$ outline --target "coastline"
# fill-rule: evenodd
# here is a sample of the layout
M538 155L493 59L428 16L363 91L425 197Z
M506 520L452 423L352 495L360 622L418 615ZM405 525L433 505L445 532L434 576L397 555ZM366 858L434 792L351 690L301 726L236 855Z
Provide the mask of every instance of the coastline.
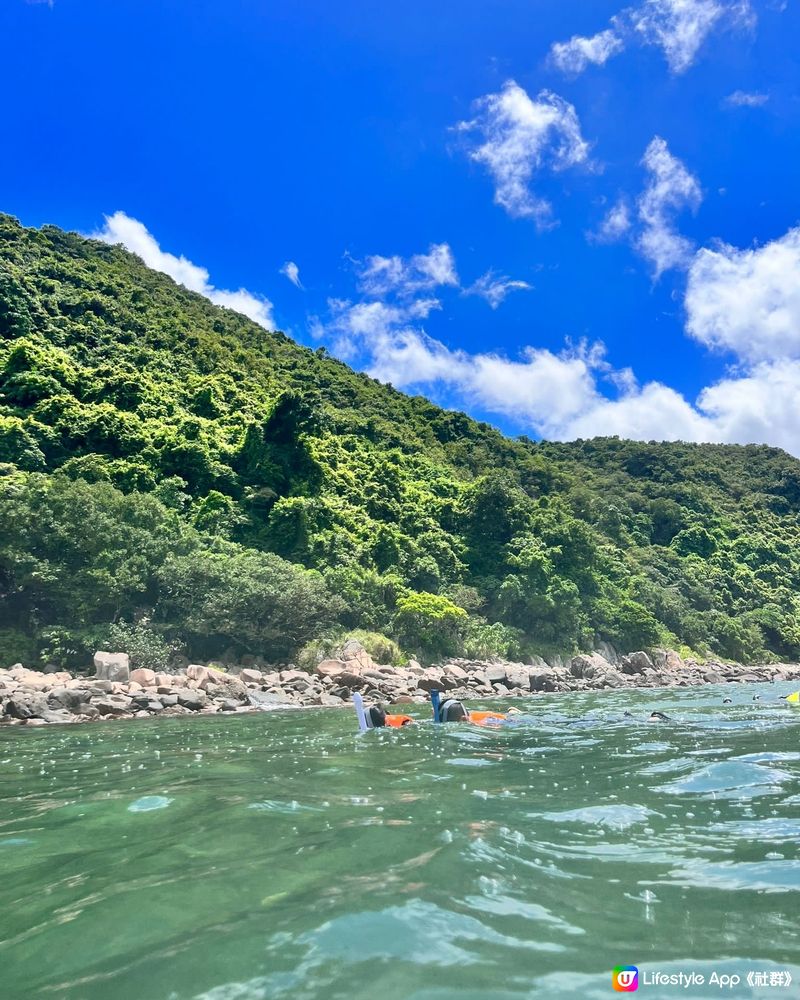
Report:
M710 684L800 680L800 664L769 664L749 666L711 661L684 660L672 650L639 651L619 657L612 649L531 664L454 659L426 668L412 660L404 668L376 664L359 643L346 642L339 658L320 661L311 672L291 667L268 670L231 667L226 671L201 664L190 664L177 673L163 673L141 668L131 671L126 654L97 652L94 675L33 671L19 664L0 672L0 726L29 726L191 715L240 714L287 709L350 706L352 694L358 690L367 701L400 707L427 703L432 689L466 701L531 698L544 693L656 687L681 687Z

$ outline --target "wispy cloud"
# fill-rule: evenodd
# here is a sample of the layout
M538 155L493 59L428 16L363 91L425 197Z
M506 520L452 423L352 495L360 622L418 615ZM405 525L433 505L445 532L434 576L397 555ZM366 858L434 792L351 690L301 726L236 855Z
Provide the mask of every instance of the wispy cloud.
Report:
M507 276L501 276L492 270L489 270L463 291L465 295L476 295L485 299L492 309L497 309L511 291L529 290L533 287L527 282L519 279L511 279Z
M91 237L112 244L121 244L141 258L148 267L166 274L185 287L206 297L216 304L240 312L266 328L273 329L274 323L271 301L241 288L235 291L216 288L210 281L210 276L207 270L184 257L165 252L143 223L119 211L105 218L105 224L101 229L91 234Z
M620 198L609 210L600 225L597 231L589 234L591 240L603 243L609 243L618 241L628 234L632 226L631 213L628 201L624 198Z
M378 255L368 256L364 262L356 262L360 288L365 294L377 296L392 294L410 296L422 291L429 291L441 286L458 286L459 280L452 251L448 243L432 244L427 254L416 254L407 259L397 255L386 257Z
M532 218L540 227L551 222L552 208L548 201L535 194L531 187L534 177L543 170L560 171L588 160L589 147L582 137L579 120L574 107L558 95L543 89L534 100L515 81L508 81L499 93L489 94L476 102L477 117L456 126L463 133L475 133L480 136L479 144L469 153L472 159L487 168L495 184L495 201L513 217Z
M712 32L722 27L751 28L755 22L755 16L748 0L645 0L638 6L626 8L611 20L611 27L589 37L575 36L567 42L557 42L551 47L550 61L563 71L572 74L580 73L591 63L601 65L630 45L646 45L660 47L671 71L676 74L684 73L694 64L701 49Z
M769 99L769 95L764 93L752 92L747 92L740 90L736 90L724 99L723 104L729 107L743 107L756 108L761 107L767 103Z
M550 51L550 60L558 69L568 74L579 74L590 64L603 65L612 57L623 50L625 46L623 40L613 29L609 28L590 37L575 35L566 42L554 43Z
M283 275L298 289L303 290L303 286L300 280L299 273L299 267L294 261L288 261L279 269L279 273Z
M637 203L638 216L642 227L635 244L639 252L652 263L655 276L659 277L665 270L686 265L692 251L692 242L678 232L675 223L677 213L685 209L696 211L702 200L702 191L697 180L679 159L671 154L664 139L656 136L647 147L642 163L648 172L649 179Z

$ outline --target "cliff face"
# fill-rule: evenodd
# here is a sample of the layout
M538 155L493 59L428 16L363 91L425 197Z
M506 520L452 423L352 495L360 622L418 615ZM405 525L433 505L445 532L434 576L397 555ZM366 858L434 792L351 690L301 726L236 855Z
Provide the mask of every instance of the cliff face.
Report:
M642 443L605 439L562 444L508 439L484 424L396 391L175 285L127 252L48 227L31 231L0 215L0 516L5 529L0 540L0 660L33 662L40 654L64 663L111 642L157 660L182 644L194 657L210 658L225 649L276 659L289 657L310 640L357 628L387 636L409 653L479 657L593 647L605 639L625 650L679 644L740 660L800 657L800 624L794 595L800 585L800 463L778 450L756 447Z

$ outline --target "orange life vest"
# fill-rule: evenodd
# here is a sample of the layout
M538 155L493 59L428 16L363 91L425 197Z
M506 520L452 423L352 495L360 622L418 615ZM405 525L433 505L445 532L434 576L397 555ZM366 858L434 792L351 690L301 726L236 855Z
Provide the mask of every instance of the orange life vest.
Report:
M385 718L386 726L391 727L398 728L413 722L412 717L405 715L391 715L387 714Z
M503 721L507 718L505 714L488 711L468 711L468 718L470 723L481 726L493 724L495 722Z

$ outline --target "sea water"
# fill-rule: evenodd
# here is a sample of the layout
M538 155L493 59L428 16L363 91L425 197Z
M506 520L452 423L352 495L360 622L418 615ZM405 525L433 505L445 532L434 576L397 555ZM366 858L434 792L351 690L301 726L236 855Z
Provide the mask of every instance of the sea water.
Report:
M614 966L637 965L641 995L654 999L681 996L790 997L800 995L800 713L779 699L789 686L733 686L544 696L516 703L528 713L513 726L495 729L429 723L425 705L412 708L423 724L359 735L352 710L326 710L0 729L0 994L4 998L52 997L73 1000L219 1000L365 998L384 1000L504 1000L611 997ZM652 708L668 713L669 722L646 722Z

